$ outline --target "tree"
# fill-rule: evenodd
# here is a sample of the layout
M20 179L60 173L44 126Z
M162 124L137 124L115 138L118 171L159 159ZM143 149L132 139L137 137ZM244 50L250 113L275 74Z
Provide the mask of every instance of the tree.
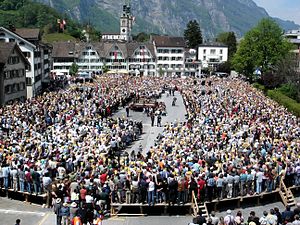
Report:
M203 44L201 43L203 42L202 35L199 23L195 20L192 20L188 22L187 27L184 32L184 37L187 42L187 46L190 48L196 49L199 44Z
M224 32L219 34L216 40L218 41L216 42L220 42L228 46L228 55L229 61L231 60L233 56L236 52L237 48L237 44L236 37L234 32Z
M260 68L262 74L268 71L272 71L276 64L281 60L288 54L292 47L290 43L284 39L282 31L278 24L271 19L265 18L260 21L257 26L248 32L246 34L244 38L241 42L236 54L234 56L232 62L235 69L238 72L251 77L256 69Z
M149 41L150 37L150 35L144 32L142 32L133 37L133 40L139 42L145 42Z
M77 74L79 67L75 62L71 65L71 66L69 70L69 74L73 76Z

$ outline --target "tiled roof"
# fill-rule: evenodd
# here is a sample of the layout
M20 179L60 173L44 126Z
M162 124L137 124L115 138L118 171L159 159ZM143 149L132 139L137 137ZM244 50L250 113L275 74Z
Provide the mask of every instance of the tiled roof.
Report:
M186 42L184 38L183 37L179 37L163 36L153 36L153 41L154 41L156 46L159 47L184 47L186 46Z
M199 45L199 47L228 47L228 46L222 43L218 42L207 42L209 43L204 43Z
M8 59L12 52L15 47L16 43L13 42L13 43L0 42L0 64L7 64L5 63L9 60Z
M150 52L153 58L154 57L155 57L154 45L150 43L143 43L135 42L131 42L127 44L127 47L128 57L130 57L134 54L135 50L140 48L140 46L145 46Z
M74 58L75 56L75 42L56 42L52 44L53 48L52 53L52 57L57 58ZM70 54L71 53L73 54Z
M40 38L40 31L41 30L37 29L21 28L20 29L16 29L15 33L22 37L26 39L35 40L39 40Z

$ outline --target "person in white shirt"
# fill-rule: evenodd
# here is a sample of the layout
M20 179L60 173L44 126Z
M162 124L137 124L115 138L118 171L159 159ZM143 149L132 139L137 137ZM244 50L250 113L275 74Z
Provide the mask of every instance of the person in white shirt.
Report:
M258 193L258 194L262 192L262 188L263 174L264 176L263 172L258 169L257 169L255 177L256 177L256 193Z
M150 181L148 185L148 202L149 206L154 205L154 200L155 192L154 194L155 188L155 182L154 184L153 179L151 175L150 177Z

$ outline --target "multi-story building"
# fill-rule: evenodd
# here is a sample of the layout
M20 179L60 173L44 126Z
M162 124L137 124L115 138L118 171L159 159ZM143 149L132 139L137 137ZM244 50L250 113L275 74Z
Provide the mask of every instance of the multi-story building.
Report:
M294 49L291 51L295 54L296 62L296 69L299 73L300 71L300 30L291 30L289 31L288 31L284 34L285 38L286 38L294 45Z
M154 46L149 43L142 43L132 42L126 43L117 41L113 42L101 41L102 42L88 43L62 42L53 43L53 68L52 72L56 74L61 74L68 75L71 64L76 63L79 67L79 72L102 73L103 67L104 66L109 70L116 73L121 72L144 75L149 75L154 76L156 71L156 60Z
M201 74L201 67L202 63L201 62L197 60L197 50L193 49L186 49L185 54L185 58L184 56L185 61L184 66L184 75L186 76L190 76L194 77Z
M221 43L213 42L215 43L205 43L198 46L198 61L199 59L202 63L202 67L204 68L208 68L215 69L218 65L223 63L227 61L228 59L228 46L225 45Z
M3 27L0 27L0 42L16 42L27 59L30 63L30 67L26 71L26 81L27 97L30 98L35 96L41 93L42 89L42 80L48 78L50 70L49 65L49 61L50 47L40 42L41 38L39 29L19 29L12 31L7 29Z
M128 62L128 69L131 74L151 76L155 76L156 74L156 59L155 50L153 44L149 43L144 43L132 42L127 44Z
M5 43L7 42L0 42L0 106L17 100L21 101L25 100L27 96L26 85L26 67L30 67L30 64L23 54L21 50L15 42Z
M155 48L155 52L157 60L157 73L161 76L180 76L184 75L185 55L186 43L184 38L182 37L160 36L152 36L152 38L153 44Z

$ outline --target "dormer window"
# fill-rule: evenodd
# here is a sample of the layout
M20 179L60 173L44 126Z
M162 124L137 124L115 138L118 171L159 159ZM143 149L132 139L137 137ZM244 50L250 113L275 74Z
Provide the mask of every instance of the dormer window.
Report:
M70 50L69 55L73 55L74 53L75 52L71 51Z
M5 33L1 32L0 35L0 37L5 37Z

